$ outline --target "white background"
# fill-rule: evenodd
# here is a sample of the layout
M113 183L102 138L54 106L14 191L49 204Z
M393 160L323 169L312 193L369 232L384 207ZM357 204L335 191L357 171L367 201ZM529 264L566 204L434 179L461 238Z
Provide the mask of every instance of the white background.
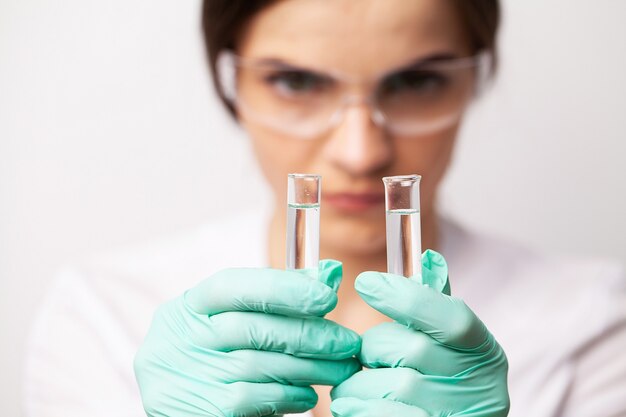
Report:
M143 0L0 0L0 416L19 416L22 356L28 327L57 268L89 254L126 243L145 240L198 224L236 204L251 204L263 194L261 179L252 180L249 193L237 193L232 184L241 184L244 177L258 175L244 137L228 121L211 95L199 32L199 1ZM463 132L456 159L442 195L443 208L472 227L505 235L552 253L614 257L626 262L626 81L626 2L622 0L505 0L501 75L491 94L475 107Z

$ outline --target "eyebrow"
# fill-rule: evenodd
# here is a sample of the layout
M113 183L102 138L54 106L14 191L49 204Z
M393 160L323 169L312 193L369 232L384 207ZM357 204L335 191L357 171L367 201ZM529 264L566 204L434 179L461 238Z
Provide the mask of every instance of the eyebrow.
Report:
M408 69L434 63L446 62L455 60L463 58L451 52L440 52L421 57L408 62L407 64L396 67L400 70L404 69Z
M305 72L318 77L323 78L329 78L329 74L322 69L317 68L313 68L289 63L283 59L277 58L261 58L256 62L262 66L266 66L274 70L287 72L291 71L296 72Z
M460 56L451 52L438 52L432 54L420 57L394 68L384 71L387 73L391 73L399 71L404 71L414 69L418 69L423 66L440 63L443 64L465 59L471 59L474 57L468 56ZM325 71L320 68L313 68L302 65L291 63L284 59L275 57L259 58L248 58L242 57L242 61L251 60L255 60L257 64L274 68L278 70L293 71L305 71L323 76Z
M256 62L260 65L273 67L277 69L286 70L292 70L296 71L300 70L304 70L313 72L320 71L320 70L301 65L289 63L289 62L283 59L279 58L259 58Z

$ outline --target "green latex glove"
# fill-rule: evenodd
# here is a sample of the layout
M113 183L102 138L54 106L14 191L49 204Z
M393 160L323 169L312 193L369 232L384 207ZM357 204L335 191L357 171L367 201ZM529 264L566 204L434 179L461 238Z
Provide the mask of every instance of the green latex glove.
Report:
M361 297L371 306L394 320L371 328L362 337L362 349L358 359L369 369L357 373L333 389L331 411L335 417L378 417L384 415L392 415L397 417L454 416L506 416L509 408L507 385L508 364L503 350L482 323L463 301L449 295L447 264L441 255L433 251L427 251L422 255L423 277L421 281L385 273L365 272L356 279L355 287Z
M226 269L214 275L180 297L162 305L155 314L150 330L135 358L134 369L147 416L173 416L177 417L202 416L256 416L303 412L316 406L317 396L311 385L337 385L362 368L354 356L360 350L360 337L354 332L323 318L337 303L336 291L341 280L342 264L336 261L321 261L318 281L301 272L266 269Z

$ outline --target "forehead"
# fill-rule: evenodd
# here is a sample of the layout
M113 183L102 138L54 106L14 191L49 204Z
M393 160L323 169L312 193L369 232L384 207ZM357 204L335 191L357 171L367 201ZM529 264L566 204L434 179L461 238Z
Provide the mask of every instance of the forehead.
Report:
M239 53L244 56L279 58L291 63L321 68L331 68L361 75L370 75L424 56L436 53L467 54L469 49L463 25L451 0L280 0L267 7L252 18L246 27L238 45Z

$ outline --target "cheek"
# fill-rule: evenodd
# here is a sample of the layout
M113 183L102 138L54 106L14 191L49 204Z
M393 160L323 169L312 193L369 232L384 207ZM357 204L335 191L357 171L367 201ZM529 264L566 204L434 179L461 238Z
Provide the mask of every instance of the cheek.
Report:
M268 182L278 200L282 201L286 198L287 178L288 173L315 173L316 159L319 147L315 142L283 137L249 123L244 120L242 124L252 143L254 153L265 178Z
M398 138L397 159L395 170L398 174L416 174L421 175L420 192L422 211L429 212L433 206L437 189L447 170L452 156L459 125L456 125L448 129L426 137L418 138Z

